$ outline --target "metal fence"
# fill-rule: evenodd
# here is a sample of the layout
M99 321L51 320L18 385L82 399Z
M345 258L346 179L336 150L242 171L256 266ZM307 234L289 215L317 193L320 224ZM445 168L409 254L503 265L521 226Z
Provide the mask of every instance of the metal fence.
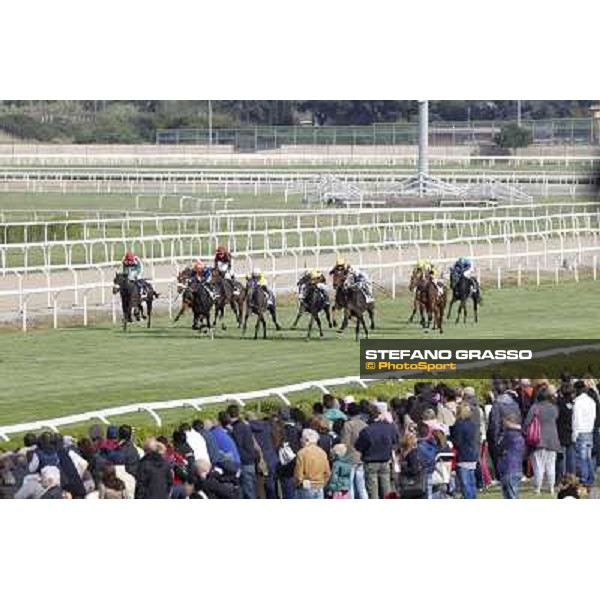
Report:
M414 145L418 142L418 123L389 123L364 126L255 126L226 129L159 129L156 133L156 144L189 144L209 146L229 145L240 151L254 152L288 146L362 146L366 145L381 146ZM568 118L564 119L524 120L520 124L531 131L533 144L563 144L571 145L599 143L598 122L592 118ZM430 122L429 135L429 144L434 146L476 145L492 143L506 121L441 122Z

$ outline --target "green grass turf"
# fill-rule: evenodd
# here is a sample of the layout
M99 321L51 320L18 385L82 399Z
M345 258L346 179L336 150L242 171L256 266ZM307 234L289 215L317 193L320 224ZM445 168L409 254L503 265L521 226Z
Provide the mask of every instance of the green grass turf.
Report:
M9 424L141 401L154 401L260 389L308 380L357 374L359 349L350 331L342 338L327 329L324 338L305 342L306 319L302 321L300 330L276 332L270 327L267 341L241 338L230 317L228 331L218 331L213 341L190 330L188 318L175 327L164 317L159 317L150 331L139 325L124 336L119 327L100 322L89 328L74 327L61 330L38 330L25 334L14 332L0 332L0 424ZM581 282L534 288L525 287L490 290L486 293L479 324L447 325L445 336L457 338L598 338L599 283ZM403 295L395 301L380 299L375 336L393 338L421 338L438 334L423 332L418 325L407 325L410 297ZM280 306L280 320L287 327L292 322L294 306ZM246 336L252 338L254 319Z

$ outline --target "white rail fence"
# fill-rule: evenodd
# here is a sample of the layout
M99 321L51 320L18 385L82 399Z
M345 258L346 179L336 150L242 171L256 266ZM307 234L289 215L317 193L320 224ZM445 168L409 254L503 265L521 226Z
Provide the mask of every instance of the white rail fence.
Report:
M168 153L153 151L154 146L144 150L142 154L128 151L87 153L80 150L70 152L56 152L20 151L0 155L0 164L13 168L22 167L91 167L100 166L111 167L172 166L212 166L247 167L268 166L329 165L343 166L354 165L417 166L417 149L411 152L394 152L394 147L378 147L379 152L375 153L360 146L355 146L344 152L332 147L320 152L318 148L303 152L284 151L267 153L199 152L172 152ZM441 152L432 148L429 160L432 166L456 165L486 167L498 165L514 166L531 165L542 167L550 165L570 166L575 165L593 166L599 159L592 154L578 156L570 152L566 146L564 152L549 154L497 156L480 156L469 154L458 155L453 152Z
M11 435L44 429L49 429L57 433L61 427L98 420L105 424L110 424L112 418L128 414L145 413L150 416L158 427L162 427L162 420L158 412L163 410L174 409L192 409L200 412L204 406L233 402L237 403L242 407L249 401L265 399L270 397L277 398L287 406L291 405L288 395L299 392L316 389L323 393L328 393L331 387L350 385L358 385L365 389L372 380L362 380L356 376L345 377L304 382L280 387L276 387L255 391L236 393L228 393L212 396L156 402L139 403L103 409L56 418L12 425L0 425L0 440L9 441Z
M285 170L263 171L229 170L208 171L204 169L186 171L180 170L155 172L149 171L117 172L32 171L0 172L0 191L19 191L31 193L92 193L101 194L124 193L133 195L137 192L148 194L175 195L180 193L229 194L235 193L261 195L283 194L284 202L292 195L300 194L306 197L311 189L319 183L322 175L314 170ZM566 172L510 171L454 169L434 171L435 176L451 184L476 185L491 181L495 181L503 184L524 186L532 194L566 194L573 197L589 190L589 186L597 180L594 172L585 170ZM356 184L371 192L378 192L401 181L413 173L411 169L388 171L352 170L332 172L337 181L347 184Z
M217 218L201 221L189 216L181 218L149 218L137 217L128 223L121 219L113 219L55 222L67 238L70 226L82 227L82 239L50 240L52 222L38 223L37 228L43 228L44 241L0 244L0 274L17 271L23 273L94 267L99 264L116 266L126 249L134 249L150 264L175 260L179 257L210 257L218 243L225 243L234 254L268 257L274 255L336 252L354 248L415 244L439 246L461 243L469 246L482 242L508 242L521 238L526 244L533 239L559 238L562 246L564 237L596 236L600 231L600 209L567 213L527 214L514 215L454 218L447 215L410 219L392 221L392 213L372 213L371 223L358 214L352 224L353 213L328 215L316 213L307 222L306 215L291 217L297 226L286 226L286 216L262 216L262 228L255 228L260 219L245 216L247 229L233 227L242 223L229 216L225 222ZM170 226L179 229L175 234L144 235L144 224L160 229ZM121 231L112 231L113 237L91 237L90 227L100 228L99 234L108 234L111 226ZM186 226L205 227L210 231L185 233ZM17 224L27 238L34 224ZM0 224L0 233L7 237L13 226ZM135 222L141 235L132 235L128 232ZM281 219L281 227L273 226L272 221Z
M594 282L598 277L598 256L600 252L600 244L570 248L550 248L546 245L543 249L519 251L508 254L495 253L491 244L489 254L471 254L478 265L478 276L486 276L489 281L494 280L499 290L505 285L507 277L518 286L522 286L524 273L535 273L535 282L539 287L544 273L552 272L555 285L562 280L579 281L582 268L587 267ZM110 308L113 323L117 322L119 309L118 298L112 292L113 285L101 273L102 281L83 284L66 285L54 287L25 288L21 286L15 290L0 290L0 298L15 298L19 303L13 309L21 323L21 329L26 332L29 326L29 317L33 314L39 314L40 306L30 312L30 299L46 296L47 308L51 310L53 327L57 329L60 309L60 294L71 293L74 301L65 305L72 323L73 307L81 310L82 325L88 326L90 308L105 310ZM379 261L365 264L359 256L358 266L371 274L376 283L388 288L392 299L396 298L399 285L406 284L415 259L383 262L381 251L377 254ZM275 292L288 293L295 291L295 284L304 269L297 261L293 269L276 269L273 262L272 270L265 269ZM164 297L156 302L160 306L166 304L169 317L173 317L175 302L178 296L174 277L154 279L153 283ZM445 270L459 257L457 252L453 257L440 257L436 263ZM92 292L99 292L101 297L99 303L91 307L87 297ZM421 247L417 245L417 257L421 257ZM184 265L174 264L175 270ZM554 257L551 266L547 263ZM503 260L504 265L496 264ZM110 300L106 299L107 290Z

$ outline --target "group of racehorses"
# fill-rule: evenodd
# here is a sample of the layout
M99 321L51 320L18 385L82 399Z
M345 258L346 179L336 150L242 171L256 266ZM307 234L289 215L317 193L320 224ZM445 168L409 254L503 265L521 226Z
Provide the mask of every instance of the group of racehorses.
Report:
M208 331L212 335L218 321L225 330L223 319L226 307L230 306L238 325L245 335L249 316L256 315L254 339L258 339L260 328L264 339L268 336L265 316L268 312L277 331L281 329L277 316L274 296L254 279L249 278L245 286L235 277L227 276L216 268L212 269L209 280L205 282L198 279L192 268L188 267L177 275L178 291L182 299L181 308L173 321L177 322L188 308L193 314L193 329ZM331 303L324 285L324 278L316 280L308 275L303 276L298 283L300 293L298 311L292 326L294 330L303 314L310 315L306 339L310 339L314 323L318 328L320 337L324 335L320 315L324 313L329 327L337 327L336 315L339 310L343 312L342 322L338 332L344 332L351 318L355 319L355 339L359 339L362 330L368 339L368 330L364 314L368 314L371 331L375 328L375 301L355 279L352 274L344 270L334 270L331 274L335 300ZM412 322L419 311L421 327L443 332L443 324L449 291L422 268L414 268L409 284L409 291L414 294L413 310L408 322ZM145 281L140 285L119 273L115 275L113 292L120 294L123 314L123 329L133 320L147 319L147 328L151 326L152 307L154 299L158 297L150 282ZM482 303L479 288L470 277L451 275L450 287L451 297L446 318L450 317L453 304L459 302L456 323L462 314L465 323L467 315L467 301L472 298L474 313L474 321L478 322L478 306Z
M413 322L418 310L420 314L420 322L422 327L436 329L443 334L443 327L444 315L448 297L448 290L442 282L436 281L432 274L425 269L417 267L413 270L409 284L409 291L414 293L413 310L408 322ZM476 280L463 274L450 273L450 287L451 297L446 318L450 318L452 307L456 301L460 302L455 323L459 323L461 314L465 323L467 318L467 301L472 298L474 315L474 321L478 323L478 308L482 300L479 286Z

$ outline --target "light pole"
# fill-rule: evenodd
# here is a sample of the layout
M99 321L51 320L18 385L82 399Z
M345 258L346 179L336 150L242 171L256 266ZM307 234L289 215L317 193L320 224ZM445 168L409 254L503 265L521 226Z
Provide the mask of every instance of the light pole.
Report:
M208 117L209 139L209 146L212 146L212 101L208 99Z
M419 101L419 137L418 158L419 196L423 196L425 193L425 180L428 175L429 168L428 155L428 101Z
M521 100L517 100L517 123L520 128L521 126Z

